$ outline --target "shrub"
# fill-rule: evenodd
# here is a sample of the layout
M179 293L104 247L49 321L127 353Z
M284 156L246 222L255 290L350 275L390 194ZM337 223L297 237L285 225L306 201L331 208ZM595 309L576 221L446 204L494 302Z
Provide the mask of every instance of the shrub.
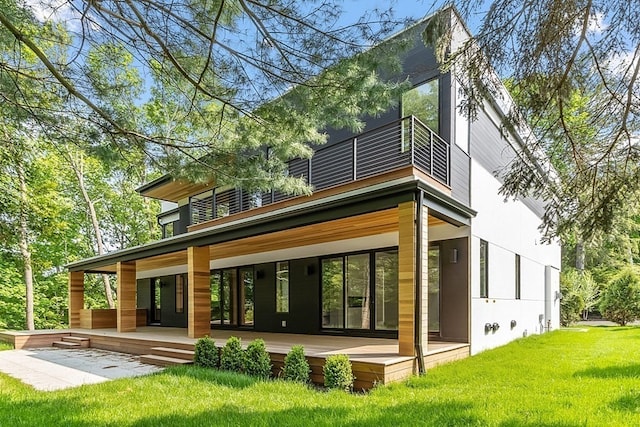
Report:
M245 369L245 353L242 348L240 338L232 336L227 341L221 352L220 359L220 369L242 373Z
M205 336L205 337L198 339L195 345L195 349L194 360L195 365L210 368L217 368L219 364L219 353L214 341L209 337Z
M247 374L262 378L266 378L270 377L272 364L268 353L265 346L264 340L260 339L256 339L247 346L245 357L245 370Z
M600 304L600 311L605 318L624 326L640 317L640 276L637 271L631 268L626 268L619 273L608 285L605 289L602 296Z
M348 391L352 389L353 383L355 379L352 372L352 366L347 355L339 354L337 355L332 355L327 357L323 370L324 376L324 385L329 388L335 388Z
M579 271L575 269L568 269L560 274L560 289L562 296L561 304L560 321L563 326L569 325L581 319L586 320L588 313L597 305L598 299L598 285L588 271Z
M304 347L301 345L294 345L284 359L284 365L282 369L282 375L285 380L307 383L311 380L309 375L311 371L304 354Z

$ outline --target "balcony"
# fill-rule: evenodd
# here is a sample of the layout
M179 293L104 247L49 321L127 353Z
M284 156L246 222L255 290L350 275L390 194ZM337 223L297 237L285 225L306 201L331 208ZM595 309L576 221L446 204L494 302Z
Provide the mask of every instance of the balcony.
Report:
M289 162L289 176L303 177L315 191L363 179L411 165L446 186L450 186L450 169L451 149L450 145L429 128L412 115L355 136L347 140L318 148L311 159L294 159ZM238 189L230 189L224 190L214 189L190 198L190 223L195 224L223 217L294 197L275 191L264 193L251 193Z

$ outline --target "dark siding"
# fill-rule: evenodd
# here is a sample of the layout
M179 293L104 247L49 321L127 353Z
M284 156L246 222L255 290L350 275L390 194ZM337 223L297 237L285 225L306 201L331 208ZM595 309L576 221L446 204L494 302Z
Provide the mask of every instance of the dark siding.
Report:
M255 277L254 300L255 307L254 320L254 330L267 332L275 330L275 323L274 319L275 307L275 263L260 264L255 266Z
M187 327L187 304L187 289L185 288L183 303L184 308L183 313L176 313L176 275L159 277L162 283L161 290L161 326L180 327ZM186 282L186 274L185 276L185 284Z
M187 232L187 228L190 224L190 208L188 204L179 207L179 220L174 223L174 235L182 234Z
M467 342L468 338L469 311L468 266L468 238L460 238L439 242L441 254L441 290L440 325L442 337ZM455 248L458 252L458 263L451 263L450 253Z
M470 161L469 157L461 148L454 144L451 148L451 168L450 173L452 197L457 200L467 205L470 203Z
M482 167L494 175L502 183L502 176L505 167L515 158L516 154L514 150L502 136L498 128L484 111L478 111L478 116L476 121L472 122L471 127L471 142L470 147L471 157L475 159ZM544 212L544 202L533 198L528 197L520 200L534 212L537 216L541 218Z
M317 258L290 260L290 315L288 324L286 328L287 332L312 334L318 332L319 328L320 307L319 298L319 267Z
M150 311L151 307L151 294L150 285L151 279L137 279L137 308L144 308Z

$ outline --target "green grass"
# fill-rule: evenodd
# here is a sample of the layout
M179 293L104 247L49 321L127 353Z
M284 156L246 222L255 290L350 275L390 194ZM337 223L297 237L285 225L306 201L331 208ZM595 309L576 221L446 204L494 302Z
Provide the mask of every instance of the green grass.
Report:
M431 370L426 376L376 389L370 393L352 395L341 392L324 392L282 381L260 381L243 376L192 367L173 368L147 377L120 380L56 392L38 392L5 375L0 375L0 426L37 425L91 426L256 425L346 425L353 426L442 425L551 426L640 426L640 328L610 328L590 328L585 332L562 330L539 336L530 337L468 359Z
M13 345L6 342L0 341L0 351L13 349Z

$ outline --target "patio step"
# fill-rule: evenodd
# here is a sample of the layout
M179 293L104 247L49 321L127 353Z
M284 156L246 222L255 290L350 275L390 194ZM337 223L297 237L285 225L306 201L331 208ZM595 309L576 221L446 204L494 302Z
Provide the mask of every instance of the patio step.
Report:
M53 347L62 348L82 348L80 344L78 343L66 341L56 341L52 343Z
M62 336L61 340L53 342L53 346L59 348L88 348L90 343L90 339L89 338L73 336Z
M165 347L154 347L150 349L151 354L161 356L187 360L191 362L193 361L195 352L192 350L187 350L175 348Z
M192 361L180 358L163 356L159 355L151 354L147 354L145 355L141 355L139 360L143 363L155 365L160 366L168 366L177 365L192 364Z
M84 348L88 348L90 345L90 339L86 337L81 337L70 335L72 336L66 336L62 338L62 342L67 342L79 344L80 346Z

